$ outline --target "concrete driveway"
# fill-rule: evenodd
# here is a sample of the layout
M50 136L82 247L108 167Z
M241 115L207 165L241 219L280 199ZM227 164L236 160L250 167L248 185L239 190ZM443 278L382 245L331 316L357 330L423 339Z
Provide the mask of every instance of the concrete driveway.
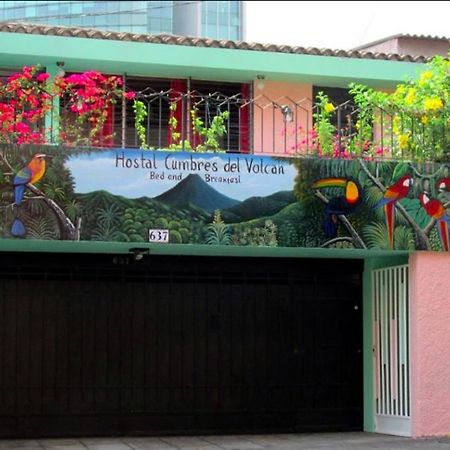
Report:
M331 450L338 449L359 450L382 449L450 450L450 437L434 439L411 439L384 435L357 432L353 433L285 434L263 435L249 435L165 437L158 437L89 438L63 439L11 440L0 440L0 450L128 450L265 450L304 450L308 449L321 450Z

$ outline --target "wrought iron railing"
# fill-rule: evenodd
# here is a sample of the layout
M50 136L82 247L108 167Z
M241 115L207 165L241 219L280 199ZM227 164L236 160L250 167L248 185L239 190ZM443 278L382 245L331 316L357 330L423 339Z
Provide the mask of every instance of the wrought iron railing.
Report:
M369 136L361 132L359 118L360 111L351 101L335 106L330 118L330 123L334 131L331 137L331 146L325 151L317 125L318 104L307 98L297 100L286 96L273 99L265 95L248 98L241 93L226 95L219 91L204 93L195 90L180 92L172 89L157 91L148 88L136 93L136 99L145 105L146 115L142 124L145 129L145 141L141 142L136 131L133 100L124 99L116 103L108 113L103 135L92 146L134 148L144 145L151 149L171 148L178 150L214 151L219 150L232 153L250 153L282 156L297 155L315 155L347 158L351 157L368 156L380 158L399 158L450 161L450 124L426 124L416 117L397 110L374 109ZM64 123L70 123L70 113L62 100L54 103L54 110L48 114L48 120L35 123L35 127L46 128L49 143L57 143L59 134L55 131ZM223 116L224 133L217 135L218 148L209 148L205 145L206 137L200 133L193 123L192 110L203 125L203 129L210 131L215 117Z

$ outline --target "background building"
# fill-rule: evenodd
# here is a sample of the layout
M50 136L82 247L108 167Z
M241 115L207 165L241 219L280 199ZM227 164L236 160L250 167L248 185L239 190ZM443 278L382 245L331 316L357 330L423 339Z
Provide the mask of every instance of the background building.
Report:
M242 40L244 35L243 31L243 17L244 13L243 2L238 1L154 1L49 1L0 1L0 21L24 21L43 24L97 28L103 30L138 33L172 33L178 35L204 37L218 39Z
M379 52L394 54L432 57L436 55L447 56L450 49L450 40L446 37L417 35L401 34L397 34L392 36L386 37L373 42L368 43L355 47L354 50L362 51Z

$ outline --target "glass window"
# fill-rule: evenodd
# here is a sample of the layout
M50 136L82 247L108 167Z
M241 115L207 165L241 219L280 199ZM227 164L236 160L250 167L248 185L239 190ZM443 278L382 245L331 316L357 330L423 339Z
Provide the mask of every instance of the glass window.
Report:
M82 5L77 3L70 5L70 12L73 14L77 14L82 12Z
M218 31L219 39L228 39L228 26L224 25L220 25L218 28Z
M171 5L167 4L170 2L165 2L160 9L160 17L169 18L173 17L172 16L172 5L170 4Z
M239 27L240 25L240 18L236 16L231 16L230 19L230 23L232 26L236 26Z
M233 40L237 40L241 39L240 36L239 31L239 27L233 26L232 25L229 29L229 39Z
M229 2L227 1L219 1L218 4L218 8L219 12L223 12L228 13L229 9Z
M206 23L212 24L216 24L217 22L217 12L215 11L209 11L207 12Z
M132 18L131 14L126 14L122 13L119 17L119 20L121 25L130 24L132 23L131 16Z
M149 31L152 33L159 33L161 29L161 20L152 18L150 21L150 27Z
M220 12L219 15L219 25L228 25L229 18L229 14L227 13Z
M239 3L236 1L230 1L229 3L230 13L233 14L238 14L239 12Z
M132 18L133 25L146 25L146 16L143 14L134 14L133 13Z

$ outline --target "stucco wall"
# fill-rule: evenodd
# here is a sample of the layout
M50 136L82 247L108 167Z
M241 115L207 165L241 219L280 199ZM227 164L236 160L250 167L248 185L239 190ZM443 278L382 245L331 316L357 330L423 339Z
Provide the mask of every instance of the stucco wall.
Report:
M376 53L384 53L389 54L394 53L398 53L399 50L398 41L397 39L393 39L385 42L381 42L377 44L371 45L366 46L362 51L366 51Z
M450 435L450 295L447 284L450 274L450 254L429 252L415 252L410 259L410 290L411 312L411 372L412 394L412 436Z
M447 56L450 49L450 44L448 41L417 39L400 38L398 41L398 54L421 55L431 57L436 55Z
M437 55L447 56L450 46L449 41L443 40L422 39L406 37L399 37L387 41L365 46L361 51L369 51L375 53L396 53L402 55L418 55L430 57Z
M255 104L253 110L254 118L253 143L254 153L261 154L293 154L297 152L303 153L305 149L301 142L305 137L304 130L312 128L312 108L311 104L312 92L312 85L265 80L263 89L259 89L255 84L254 88ZM283 115L280 108L285 105L289 106L294 114L293 121L285 124L283 120Z

